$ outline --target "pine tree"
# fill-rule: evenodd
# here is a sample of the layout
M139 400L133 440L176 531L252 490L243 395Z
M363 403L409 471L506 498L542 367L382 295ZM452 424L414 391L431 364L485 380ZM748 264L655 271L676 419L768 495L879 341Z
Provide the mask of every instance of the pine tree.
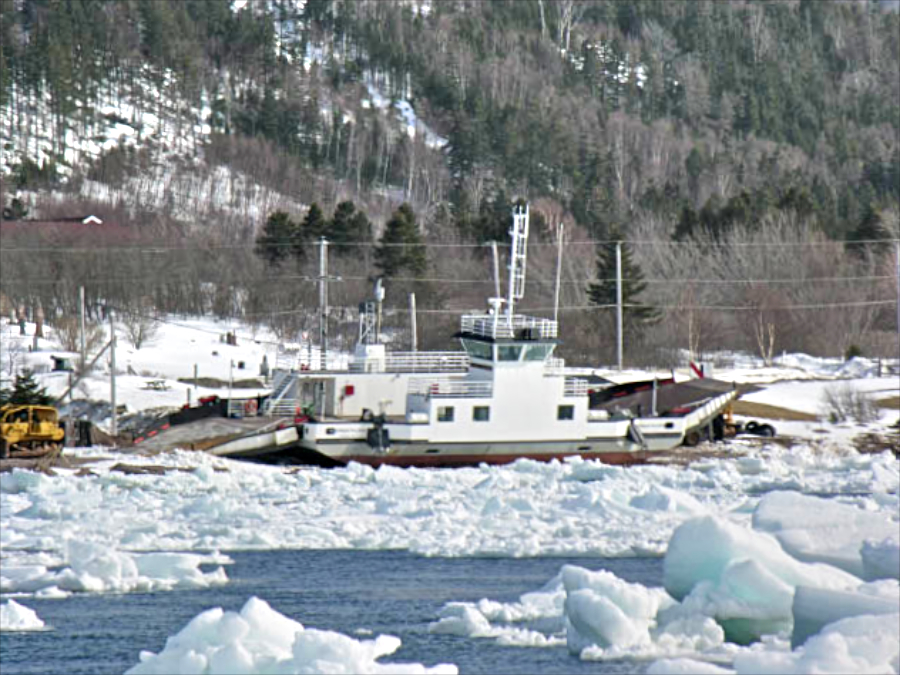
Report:
M335 252L339 255L346 255L356 250L349 243L356 242L371 242L371 225L365 213L357 210L352 201L345 201L338 204L329 227L328 235L330 240L334 245Z
M623 242L621 247L623 319L633 328L637 326L650 323L658 319L658 313L654 308L642 306L632 306L639 303L638 297L646 288L642 271L632 258L630 248ZM598 306L613 306L617 304L616 240L620 239L620 232L615 227L610 233L609 238L614 242L601 244L597 252L597 281L588 286L588 294L591 303Z
M404 203L396 211L386 225L375 254L376 265L383 276L395 276L402 271L406 271L413 276L422 276L427 269L427 256L413 211L409 204Z
M848 236L846 246L847 251L859 257L864 257L866 251L876 249L861 242L882 240L891 238L883 223L883 218L880 210L870 203L867 207L859 224Z
M295 255L299 258L304 257L305 248L310 245L316 245L322 236L327 237L328 233L329 224L320 206L314 202L311 205L300 227L300 232L301 236L295 246Z
M9 402L13 404L24 404L47 405L51 403L52 399L47 393L45 387L40 387L33 377L32 371L26 369L16 376L11 394L9 396Z
M278 265L296 252L300 233L298 224L291 220L287 213L279 211L269 216L260 235L256 239L255 253L266 260L269 264Z

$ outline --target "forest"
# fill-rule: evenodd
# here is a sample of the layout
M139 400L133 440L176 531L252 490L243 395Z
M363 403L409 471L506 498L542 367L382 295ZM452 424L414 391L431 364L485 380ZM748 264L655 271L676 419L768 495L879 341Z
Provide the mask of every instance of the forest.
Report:
M897 354L897 245L900 229L900 14L892 4L874 1L378 0L3 0L0 5L0 103L3 161L0 293L5 313L41 307L50 317L72 317L82 286L94 321L109 308L151 321L167 315L211 313L273 328L286 341L316 327L320 238L328 239L332 333L346 346L353 345L356 305L370 295L374 279L385 279L388 329L405 349L410 292L416 293L422 345L446 347L459 311L483 308L494 287L490 242L505 256L512 205L528 203L532 214L525 312L561 317L562 354L573 363L611 363L614 352L614 248L622 242L628 362L666 366L722 350L747 350L768 360L785 349L829 356ZM101 216L105 225L95 229L39 223L87 213ZM558 307L555 292L558 260L562 260ZM129 131L110 143L109 128ZM413 108L415 125L399 113Z

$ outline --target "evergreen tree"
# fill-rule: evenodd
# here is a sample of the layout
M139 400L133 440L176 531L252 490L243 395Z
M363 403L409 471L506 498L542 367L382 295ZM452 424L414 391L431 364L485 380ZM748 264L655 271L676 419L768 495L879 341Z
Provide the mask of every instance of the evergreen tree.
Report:
M9 396L9 403L16 404L26 404L47 405L51 403L53 399L46 393L46 388L38 385L33 376L32 371L26 369L16 376L11 394Z
M396 211L386 225L378 246L375 251L375 262L382 275L388 277L395 276L403 270L414 276L422 276L427 271L427 257L413 210L409 204L404 203Z
M320 206L314 202L310 207L301 225L301 237L297 242L295 246L295 254L299 259L305 256L305 248L310 245L317 245L321 237L328 237L328 232L329 224Z
M871 246L861 242L889 239L890 236L883 223L883 218L880 210L870 203L867 207L859 224L848 236L846 246L847 251L859 257L864 257L866 250L876 250Z
M256 239L255 253L266 260L269 264L276 265L280 264L298 250L299 226L285 212L279 211L269 216L260 235Z
M365 213L357 210L352 201L345 201L338 204L329 227L329 237L334 246L335 252L339 255L346 255L356 250L350 244L354 242L371 242L371 225Z
M633 306L640 302L638 297L646 288L642 271L632 258L630 248L623 242L621 247L623 319L632 328L650 323L658 319L658 312L653 308L641 306ZM599 306L615 306L617 302L616 240L620 240L620 234L617 228L613 228L610 232L609 238L615 241L598 245L597 258L597 280L589 285L588 292L590 303Z

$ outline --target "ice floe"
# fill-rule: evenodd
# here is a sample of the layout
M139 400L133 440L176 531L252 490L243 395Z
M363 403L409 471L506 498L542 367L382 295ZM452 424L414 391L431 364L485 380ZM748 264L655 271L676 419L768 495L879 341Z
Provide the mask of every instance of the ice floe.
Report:
M895 529L898 523L886 514L872 514L857 507L797 494L772 494L760 500L749 521L738 522L711 515L690 518L677 528L670 539L664 561L664 588L650 588L620 579L608 571L594 571L567 565L539 591L522 595L517 602L504 604L485 599L472 603L449 602L429 630L510 642L510 637L527 629L545 639L530 638L529 645L553 645L564 639L570 651L585 659L657 659L648 673L897 672L900 635L897 612L900 607L900 584L895 577L868 582L844 570L815 560L834 557L834 548L844 551L837 561L858 560L860 550L893 551L892 542L874 544L865 538L884 523ZM830 517L847 528L836 543L824 542L821 550L811 546L791 549L801 551L809 561L795 559L772 533L753 529L758 526L781 532L796 532L790 543L796 543L804 521L810 523L811 542ZM866 636L863 626L879 626ZM867 523L854 533L854 523Z
M0 605L0 631L36 631L49 630L42 619L41 620L35 611L18 603L14 599L10 599Z
M401 645L400 639L390 635L381 635L372 640L357 640L340 633L306 628L300 623L275 611L263 600L252 596L239 612L224 611L220 608L210 609L196 616L177 634L167 639L164 649L160 652L141 651L138 664L127 671L129 675L188 673L205 673L211 675L219 673L256 673L407 674L454 674L459 671L454 664L441 664L430 667L415 663L384 663L378 660L394 653Z

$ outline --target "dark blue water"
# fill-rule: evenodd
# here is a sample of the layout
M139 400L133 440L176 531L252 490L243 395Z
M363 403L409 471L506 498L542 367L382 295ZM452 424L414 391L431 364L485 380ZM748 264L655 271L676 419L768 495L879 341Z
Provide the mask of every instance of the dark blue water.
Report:
M404 645L394 654L382 660L387 662L456 663L461 673L560 674L642 672L648 664L631 661L609 662L583 662L563 648L500 647L490 640L430 634L428 628L446 602L488 599L512 603L523 593L538 590L567 563L594 570L607 569L626 580L652 586L662 584L662 559L543 558L531 559L487 558L426 558L399 551L268 551L264 552L228 552L235 563L226 567L231 583L213 589L125 595L80 595L61 600L21 600L55 630L45 632L0 634L0 669L3 675L56 673L61 675L122 673L137 663L140 650L161 651L168 636L176 634L196 615L215 606L238 612L252 595L267 601L273 609L311 628L337 631L361 639L388 633L400 637ZM359 636L353 632L362 628L372 630L373 636Z

